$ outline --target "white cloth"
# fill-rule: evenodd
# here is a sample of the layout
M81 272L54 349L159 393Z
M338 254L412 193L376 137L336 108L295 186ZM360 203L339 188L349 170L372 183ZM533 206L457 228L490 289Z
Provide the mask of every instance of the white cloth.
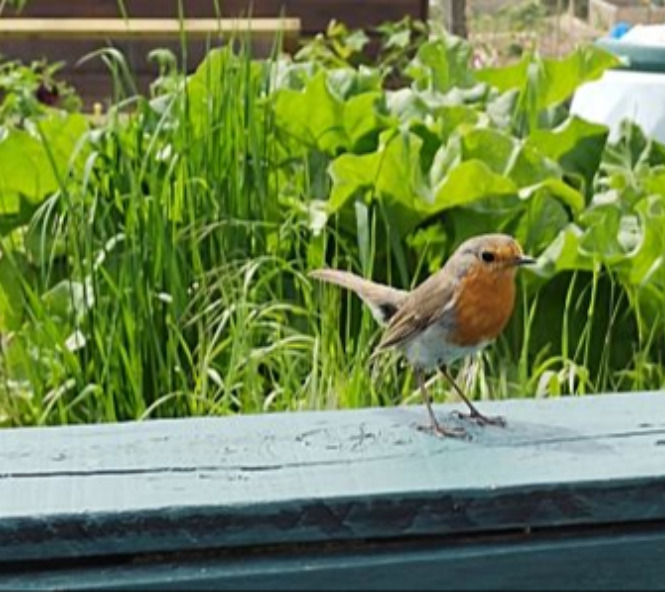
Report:
M639 24L632 27L620 38L623 41L642 45L655 46L665 46L665 25L661 24L653 25L645 25Z
M665 73L640 72L627 70L607 70L600 79L580 86L574 94L570 112L590 121L607 125L610 129L610 140L617 140L620 122L627 117L638 124L646 135L665 144Z

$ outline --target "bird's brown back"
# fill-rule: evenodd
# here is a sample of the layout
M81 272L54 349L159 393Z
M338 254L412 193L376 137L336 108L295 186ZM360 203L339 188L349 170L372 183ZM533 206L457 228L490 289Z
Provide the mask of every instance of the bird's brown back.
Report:
M377 352L396 346L412 338L433 323L440 321L445 314L446 309L451 302L455 291L456 277L448 272L446 266L431 276L412 291L402 306L392 318L377 347Z

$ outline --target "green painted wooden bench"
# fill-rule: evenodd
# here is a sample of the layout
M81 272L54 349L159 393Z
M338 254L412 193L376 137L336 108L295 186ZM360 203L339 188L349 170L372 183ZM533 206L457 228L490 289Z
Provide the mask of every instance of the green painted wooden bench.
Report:
M192 419L95 426L3 430L0 434L0 590L89 589L310 589L502 589L506 590L665 589L665 393L630 394L486 403L483 410L508 416L507 429L471 427L472 441L440 440L414 428L425 416L421 407ZM438 406L438 413L450 423L462 422L449 415L454 406Z

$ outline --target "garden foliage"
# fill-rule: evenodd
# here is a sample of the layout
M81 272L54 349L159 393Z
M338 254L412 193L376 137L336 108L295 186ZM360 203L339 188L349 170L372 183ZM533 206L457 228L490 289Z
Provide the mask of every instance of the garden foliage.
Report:
M0 137L0 422L7 425L107 421L147 417L396 403L411 397L411 378L388 359L380 362L373 382L367 362L377 327L351 296L309 282L307 270L324 265L346 268L407 289L440 267L452 250L467 237L484 232L512 233L539 262L534 270L521 273L519 306L505 335L465 376L468 389L481 397L542 396L595 391L662 387L665 334L665 149L627 121L617 142L608 142L608 129L571 115L566 105L577 87L616 64L613 56L588 45L557 61L530 54L508 67L472 69L470 45L459 38L402 23L382 27L383 46L376 60L362 57L369 37L336 24L292 59L281 56L253 60L247 45L216 47L189 77L172 71L155 82L151 95L121 98L97 123L79 112L17 100L17 90L0 77L4 91ZM111 51L103 56L121 72L123 60Z

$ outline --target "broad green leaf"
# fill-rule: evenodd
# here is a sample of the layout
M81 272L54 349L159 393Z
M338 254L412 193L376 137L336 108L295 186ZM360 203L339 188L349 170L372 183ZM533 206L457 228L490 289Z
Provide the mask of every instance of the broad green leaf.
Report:
M647 194L658 194L665 197L665 166L658 166L644 172L640 181L644 189Z
M479 200L491 197L513 195L517 193L517 188L513 181L492 171L490 167L480 160L468 160L453 168L450 172L438 185L434 191L434 199L428 208L431 213L438 212L454 207L469 204Z
M343 117L345 131L352 144L354 151L361 151L361 147L359 143L370 134L377 134L390 125L391 121L385 114L385 107L382 94L377 92L368 92L353 97L345 104Z
M4 348L2 360L3 365L8 378L16 384L22 386L25 390L25 396L28 397L32 395L32 386L29 380L31 376L35 371L36 361L31 353L36 349L34 344L30 338L19 333L12 338Z
M316 74L307 84L303 91L295 91L287 89L282 89L276 93L274 105L276 125L285 130L300 141L326 152L334 154L343 148L348 148L350 143L344 128L344 103L333 95L328 87L326 73L322 71Z
M42 137L58 168L60 175L64 175L66 168L75 164L72 160L75 156L80 159L84 157L86 153L85 135L89 128L86 118L80 113L62 113L54 110L47 118L40 119L36 124L39 130L39 137Z
M6 130L0 140L0 212L4 215L16 216L22 211L38 205L49 195L59 189L59 179L63 181L76 153L76 149L88 128L85 118L79 114L62 114L55 111L48 116L30 125L31 131L13 128ZM3 228L13 227L12 218L3 219ZM16 224L24 222L23 216L17 216Z
M415 122L422 122L430 113L430 109L427 103L422 97L420 93L410 88L401 88L401 89L386 92L386 102L389 113L398 118L400 122L408 124Z
M524 247L528 248L530 252L539 253L552 243L557 236L570 222L570 217L561 201L546 191L536 192L531 194L524 205L524 213L520 216L518 224L514 231L514 235Z
M576 116L571 116L560 126L553 130L535 130L527 139L526 144L536 149L545 156L559 163L565 172L582 175L585 182L585 190L590 191L601 160L608 133L608 127L588 122Z
M561 161L567 157L573 160L575 152L579 156L583 156L583 148L592 151L596 157L592 162L597 166L591 166L587 163L587 167L596 170L609 129L603 125L589 122L573 114L560 126L552 130L535 130L527 140L527 144L536 148L543 154L554 160ZM592 144L582 145L586 140L591 140Z
M543 108L557 104L569 98L581 84L592 81L600 77L605 70L619 64L619 60L616 56L593 44L584 44L562 59L544 59L541 83L538 94L538 107Z
M331 21L328 26L327 35L330 39L335 50L340 57L346 60L350 59L354 53L360 52L369 41L369 37L360 29L349 31L344 24L336 21Z
M477 110L465 105L454 105L452 106L444 106L435 110L434 114L439 123L439 134L441 139L445 141L455 132L464 133L471 130L480 123L482 116Z
M428 90L424 91L425 96L430 97L431 103L440 103L444 101L446 105L474 105L481 109L484 109L486 102L493 95L494 90L485 83L479 82L465 87L454 87L444 94L439 91Z
M520 88L524 86L527 76L527 71L532 59L531 55L525 54L520 61L505 66L487 67L476 70L475 75L476 79L487 83L503 93L514 88Z
M476 73L476 78L493 86L502 92L515 88L526 90L528 84L535 83L535 108L539 110L558 104L570 97L581 84L599 78L605 70L618 64L617 57L594 45L582 45L562 59L540 59L527 53L518 63L507 66L480 69Z
M354 96L370 92L377 92L381 90L382 86L382 82L380 72L376 69L360 66L357 70L350 68L339 68L326 71L327 84L330 91L338 100L345 101Z
M511 164L508 174L515 182L519 186L523 187L538 184L552 179L559 179L562 174L560 166L554 161L544 156L538 151L525 143L521 145L519 149L515 151L515 157Z
M622 202L631 207L651 193L661 193L665 190L662 185L664 167L660 157L660 144L647 138L639 127L625 119L621 126L619 139L607 145L604 152L600 170L598 186L603 189L616 191L620 193Z
M585 252L597 258L605 264L617 263L625 258L625 252L619 240L622 216L620 206L615 203L607 203L590 208L581 215L579 220L586 228L579 245Z
M411 32L407 29L403 29L391 33L385 41L384 44L386 48L400 48L402 49L407 47L410 41L411 36Z
M64 231L64 220L51 209L46 211L42 207L32 218L26 230L24 237L24 249L31 262L38 265L48 265L54 258L68 256L68 246L71 250L71 245L67 244L66 235Z
M662 300L665 287L665 231L665 197L661 195L653 195L637 204L636 208L643 230L643 237L640 245L629 257L631 265L629 279L632 284L643 286L650 284L654 289L657 285Z
M506 184L513 190L511 182L496 176L490 181L481 178L473 179L477 173L472 164L468 171L464 168L457 172L453 171L436 189L436 196L424 183L421 167L422 140L414 134L388 131L381 133L379 151L370 154L362 155L345 154L337 158L330 166L330 175L333 181L329 207L330 213L338 211L353 198L360 198L369 195L381 201L386 221L394 233L403 238L417 225L436 212L483 197L488 193L474 193L475 188L488 192L504 190ZM492 173L485 166L482 172Z
M517 108L518 100L520 95L519 90L513 88L501 93L496 96L489 96L485 108L487 116L492 123L500 129L510 130L514 115Z
M429 183L432 187L437 185L457 166L462 162L462 139L458 136L452 136L445 144L441 145L435 154L429 172Z
M604 156L604 168L609 171L616 169L623 171L633 169L641 162L648 162L651 149L651 143L639 125L627 118L620 121L619 134L618 139L609 143Z
M618 240L624 252L627 253L635 251L639 246L643 238L643 230L639 221L639 217L635 214L626 214L621 217Z
M409 246L424 254L427 258L427 265L429 273L433 273L441 268L444 263L444 258L449 249L450 238L443 225L439 222L435 222L417 230L406 238Z
M579 270L592 271L595 266L592 258L582 253L580 249L580 243L582 234L582 230L574 224L570 224L566 228L562 230L548 248L543 251L538 258L537 265L532 268L535 273L544 277L550 277L562 271L569 270Z
M19 263L23 263L23 259L16 258L12 261L5 255L0 256L0 332L5 333L18 329L22 322L24 312L23 305L23 296L21 286L21 279L28 280L28 277L23 277L26 271L25 266Z
M454 87L465 87L473 83L469 63L471 52L470 45L460 38L448 35L428 41L420 46L414 58L406 68L406 74L412 78L418 89L432 89L442 92L446 92Z
M49 314L64 320L74 317L80 321L87 311L94 306L95 300L94 288L92 283L89 279L85 283L72 280L63 280L42 295L42 300Z
M630 293L634 308L639 310L639 318L642 330L647 334L658 328L663 326L665 306L665 232L665 198L661 195L653 195L638 203L636 207L639 217L641 232L634 229L634 221L629 220L622 230L632 231L641 239L636 248L631 251L626 260L626 265L621 266L621 275L633 289Z
M500 174L505 174L514 152L518 149L518 143L514 138L501 131L488 128L475 128L462 135L462 160L476 160L481 161L495 173Z
M49 194L59 189L56 174L40 139L36 138L24 130L12 129L0 142L0 196L7 195L13 200L15 195L22 195L35 205L40 202Z
M520 202L520 209L517 214L512 206L514 202L519 200L510 196L504 196L499 198L491 198L470 204L466 207L459 207L441 217L445 219L447 227L452 229L452 235L458 243L468 238L481 234L499 232L506 232L513 235L515 231L514 219L523 211L523 206ZM502 203L506 204L505 208L500 207Z
M186 90L189 114L195 130L200 133L206 121L210 118L214 99L214 92L220 92L221 84L227 69L231 54L228 48L217 48L209 52L193 73L187 78Z
M389 195L417 210L424 208L417 195L422 193L422 176L420 171L419 160L422 141L412 133L399 133L393 130L381 133L378 151L363 155L345 154L334 160L328 169L333 183L329 204L330 212L336 212L352 197L367 190L376 196Z
M308 81L320 67L314 62L295 62L282 58L274 60L271 72L271 93L281 89L302 90Z
M35 212L41 205L32 202L22 196L10 196L10 201L14 203L18 202L18 211L11 212L11 211L6 212L0 216L0 235L8 235L13 231L21 227L29 224L33 217Z
M0 193L0 217L4 217L8 215L17 215L20 209L21 197L18 193L9 190Z
M230 46L212 49L187 80L185 89L186 93L188 114L195 132L199 135L210 134L210 126L222 109L230 107L223 107L230 89L239 94L238 98L247 101L250 97L258 96L262 88L267 85L269 66L266 62L253 61L248 64L236 56Z
M432 168L435 157L442 147L441 132L440 128L435 121L428 120L427 122L415 123L409 127L410 132L418 136L423 141L420 157L421 169L424 173Z
M530 199L546 197L552 197L569 206L573 212L578 213L582 211L585 204L583 195L578 191L571 187L561 180L554 178L550 178L537 184L520 189L519 194L522 199Z

